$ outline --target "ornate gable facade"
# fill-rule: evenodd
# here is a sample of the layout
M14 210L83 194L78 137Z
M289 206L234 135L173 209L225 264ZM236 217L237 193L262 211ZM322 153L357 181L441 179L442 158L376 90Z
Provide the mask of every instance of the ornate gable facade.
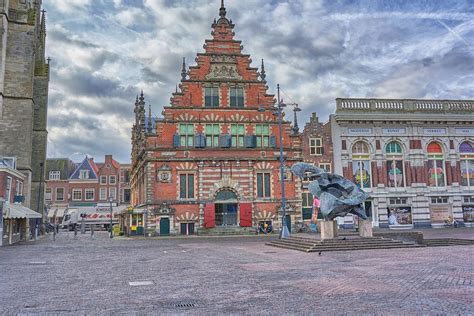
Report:
M262 214L277 227L282 220L277 214L281 200L281 186L279 168L279 133L278 116L274 116L275 102L274 95L269 94L263 60L260 69L252 67L250 55L244 54L241 41L234 39L234 25L228 17L223 1L217 18L212 24L212 39L206 40L203 53L197 53L196 65L187 67L183 58L180 84L170 98L170 105L164 107L163 117L152 120L146 117L143 92L135 103L135 124L132 130L132 168L131 177L132 205L145 206L148 210L147 228L150 234L191 234L199 230L218 226L227 227L256 227L262 219ZM282 121L282 139L287 168L301 159L300 136L292 133L290 122ZM290 218L293 223L301 218L300 184L289 175L285 181L286 196ZM162 209L173 209L167 213Z

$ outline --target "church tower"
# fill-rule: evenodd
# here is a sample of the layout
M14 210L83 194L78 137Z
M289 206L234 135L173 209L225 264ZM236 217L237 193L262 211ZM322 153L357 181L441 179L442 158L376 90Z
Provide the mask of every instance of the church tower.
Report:
M218 18L212 22L212 39L205 40L204 52L198 53L195 59L196 64L188 67L186 59L182 61L181 80L170 100L170 105L164 107L163 116L155 120L153 132L147 133L143 148L134 147L132 155L132 203L136 206L145 206L148 210L147 227L148 233L157 235L207 233L217 230L232 230L252 231L263 222L271 223L277 228L281 222L281 217L278 213L281 201L281 187L279 167L279 146L278 117L273 115L276 99L268 91L263 59L260 69L252 67L250 55L243 53L242 41L235 39L234 24L227 16L227 11L222 0ZM300 186L288 170L285 174L288 219L293 223L301 218ZM292 134L290 122L284 121L282 138L287 169L302 158L299 137Z

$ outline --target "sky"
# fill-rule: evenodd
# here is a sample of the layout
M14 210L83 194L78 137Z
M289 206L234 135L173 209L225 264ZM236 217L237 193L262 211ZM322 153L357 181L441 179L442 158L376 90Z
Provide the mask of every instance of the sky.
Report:
M284 101L298 103L301 109L298 122L301 129L314 111L324 122L335 110L337 97L374 98L474 99L474 0L385 0L335 1L301 0L226 0L227 15L235 24L235 38L242 41L244 52L251 55L253 67L259 67L262 57L265 61L269 93L276 93L276 83L280 84ZM180 79L182 56L193 66L196 54L203 51L204 40L211 38L211 23L219 14L220 0L43 0L43 7L47 12L47 54L51 59L51 70L48 117L48 158L67 157L79 162L86 154L101 162L106 154L111 154L121 163L130 163L131 131L134 120L134 104L136 96L143 88L146 104L151 104L153 115L159 117ZM293 118L289 111L286 118Z

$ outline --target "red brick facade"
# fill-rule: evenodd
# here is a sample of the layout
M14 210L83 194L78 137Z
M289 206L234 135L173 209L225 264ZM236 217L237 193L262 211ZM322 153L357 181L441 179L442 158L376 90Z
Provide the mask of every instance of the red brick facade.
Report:
M170 221L170 233L181 233L189 222L196 228L211 228L215 226L256 226L261 221L272 221L277 225L281 220L277 214L281 199L281 187L279 165L278 119L272 113L274 109L274 95L268 94L263 66L260 71L250 66L250 56L242 53L241 41L234 40L233 24L226 18L225 8L221 8L220 17L212 26L213 39L205 41L205 52L197 54L196 65L186 70L183 63L182 79L178 90L171 96L171 105L164 108L163 117L155 120L145 116L145 104L143 95L137 99L135 106L136 121L132 132L132 166L131 177L132 205L146 205L150 211L147 228L152 233L163 234L161 220ZM283 144L287 167L302 159L299 136L292 136L290 122L283 122ZM290 176L285 183L286 197L289 206L288 212L293 222L300 217L300 203L297 180Z
M305 126L302 136L302 144L303 158L305 162L311 163L318 167L324 168L331 173L334 170L333 165L333 154L331 130L330 122L329 121L325 123L319 121L316 113L312 113L310 120Z

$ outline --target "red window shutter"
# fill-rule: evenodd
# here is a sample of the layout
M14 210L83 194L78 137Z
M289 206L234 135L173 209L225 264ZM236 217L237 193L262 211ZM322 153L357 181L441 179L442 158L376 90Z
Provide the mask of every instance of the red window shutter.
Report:
M211 203L204 205L204 227L207 228L211 228L215 227L215 204Z
M252 227L252 204L250 203L241 203L240 206L240 226L243 227Z

